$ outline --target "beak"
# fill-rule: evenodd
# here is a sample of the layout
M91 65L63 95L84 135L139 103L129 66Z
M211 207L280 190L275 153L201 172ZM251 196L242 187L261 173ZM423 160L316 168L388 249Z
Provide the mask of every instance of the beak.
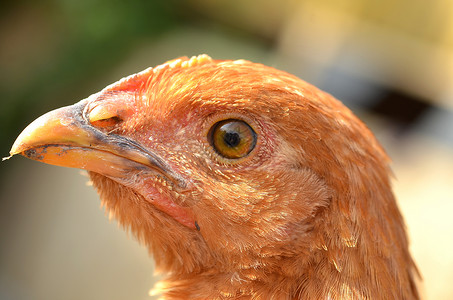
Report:
M166 177L181 189L185 189L185 181L177 174L171 170L164 160L132 140L120 135L105 133L92 126L84 115L84 110L89 100L85 99L71 106L63 107L44 114L26 127L13 144L10 155L20 154L31 159L54 165L89 170L113 178L124 177L126 172L134 170L149 169Z
M54 165L88 170L105 176L124 186L131 188L158 209L164 212L186 227L196 229L195 220L191 209L180 205L193 189L193 184L171 168L162 157L144 147L134 140L122 135L105 132L92 125L87 115L87 106L93 97L99 97L95 94L73 105L54 110L40 117L26 127L14 143L10 152L11 156L20 154L31 159ZM161 183L165 183L160 187L155 187ZM119 100L116 105L121 105ZM175 202L177 198L179 202Z
M157 208L171 216L183 225L192 229L196 229L194 218L190 209L177 204L169 197L154 187L155 183L153 178L164 177L176 188L171 191L180 194L189 191L188 182L177 173L172 170L164 160L133 140L120 135L106 133L91 125L85 115L85 108L88 103L87 98L73 105L54 110L41 116L25 128L13 145L9 155L20 154L31 159L54 165L88 170L108 177L121 184L132 188L142 195ZM141 180L130 180L131 176L137 172L142 173Z

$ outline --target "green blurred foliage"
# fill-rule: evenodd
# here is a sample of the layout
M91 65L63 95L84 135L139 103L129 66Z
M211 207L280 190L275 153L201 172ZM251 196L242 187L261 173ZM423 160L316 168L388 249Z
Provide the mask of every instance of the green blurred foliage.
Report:
M73 103L90 93L90 81L108 72L115 66L114 62L124 56L142 38L153 39L178 25L178 1L155 1L137 0L133 1L105 0L48 0L46 1L13 1L3 7L0 18L2 27L0 40L2 45L0 52L0 89L2 108L0 112L0 153L5 157L14 139L26 125L39 115L53 108Z

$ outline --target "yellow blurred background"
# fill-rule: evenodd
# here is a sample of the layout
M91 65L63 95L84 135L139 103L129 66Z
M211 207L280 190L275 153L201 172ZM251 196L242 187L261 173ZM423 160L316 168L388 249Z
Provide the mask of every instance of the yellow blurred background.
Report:
M165 1L46 0L42 1L12 1L0 4L0 154L6 156L15 138L28 123L49 110L74 103L122 77L179 56L189 56L204 53L220 59L248 59L288 71L331 93L342 101L367 123L392 157L395 176L394 187L409 230L412 252L423 276L423 292L426 299L453 299L453 287L449 281L453 276L453 118L453 0L392 0L370 1L348 0L293 0ZM149 299L148 292L154 281L152 261L146 251L105 216L96 194L80 171L41 164L19 157L0 163L0 300L30 299Z

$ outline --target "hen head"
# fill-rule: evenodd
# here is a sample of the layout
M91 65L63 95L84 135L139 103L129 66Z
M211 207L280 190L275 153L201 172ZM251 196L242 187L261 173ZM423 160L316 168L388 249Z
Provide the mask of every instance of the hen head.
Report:
M49 112L29 125L18 138L11 151L45 163L86 169L106 208L124 227L129 228L154 256L157 270L170 274L160 288L169 298L262 297L317 299L338 298L368 299L379 295L384 299L410 299L418 297L413 282L415 267L409 254L403 222L390 187L388 158L370 131L346 108L331 96L287 73L246 61L217 61L204 56L177 59L128 77L73 105Z

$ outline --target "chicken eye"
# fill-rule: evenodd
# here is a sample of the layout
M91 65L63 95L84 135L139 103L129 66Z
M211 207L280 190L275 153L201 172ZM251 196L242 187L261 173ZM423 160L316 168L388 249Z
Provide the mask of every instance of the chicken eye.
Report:
M256 134L252 128L245 121L234 119L228 119L216 123L210 130L208 138L212 146L218 154L226 158L232 159L236 159L244 157L250 153L254 148L256 144Z
M121 120L116 110L111 108L112 107L98 105L91 110L88 115L89 122L94 126L96 127L105 128L112 127L118 124Z

